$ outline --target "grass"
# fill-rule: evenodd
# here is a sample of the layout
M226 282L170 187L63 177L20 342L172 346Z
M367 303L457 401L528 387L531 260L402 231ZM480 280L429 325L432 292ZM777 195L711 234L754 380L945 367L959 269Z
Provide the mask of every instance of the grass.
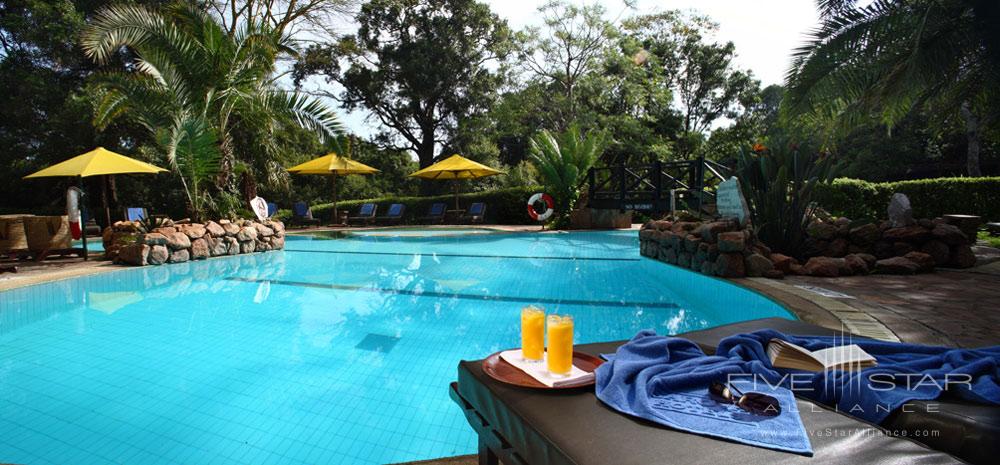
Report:
M991 247L1000 248L1000 237L996 236L991 236L989 232L985 231L979 231L977 236L979 240L984 241Z

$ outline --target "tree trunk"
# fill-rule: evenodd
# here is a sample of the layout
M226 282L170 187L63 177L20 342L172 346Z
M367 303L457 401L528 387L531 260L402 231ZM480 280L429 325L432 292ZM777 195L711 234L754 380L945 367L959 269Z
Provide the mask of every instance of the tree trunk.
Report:
M418 160L420 169L426 168L434 163L434 151L435 147L433 131L424 131L421 143L417 151ZM431 180L421 179L420 193L423 197L432 194L433 185Z
M980 149L980 142L981 130L979 117L973 113L968 102L964 102L961 107L961 114L966 123L967 153L967 175L971 177L977 177L982 176L979 157Z

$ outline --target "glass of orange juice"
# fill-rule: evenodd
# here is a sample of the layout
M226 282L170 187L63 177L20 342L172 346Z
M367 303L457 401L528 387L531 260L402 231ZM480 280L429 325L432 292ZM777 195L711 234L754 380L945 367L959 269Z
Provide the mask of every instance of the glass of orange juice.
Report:
M523 357L527 361L539 362L543 360L544 354L544 335L545 314L543 309L533 306L523 307L521 313L521 329L522 351Z
M550 372L554 374L567 376L571 373L573 348L573 331L574 325L572 316L568 315L553 315L547 316L547 334L548 338L547 353L547 367Z

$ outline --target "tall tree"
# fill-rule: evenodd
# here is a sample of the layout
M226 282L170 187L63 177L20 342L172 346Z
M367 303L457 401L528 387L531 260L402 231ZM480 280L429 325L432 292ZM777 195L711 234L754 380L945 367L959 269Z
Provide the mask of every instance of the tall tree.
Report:
M742 109L741 102L749 99L759 90L759 84L749 72L738 69L734 66L735 46L731 42L717 43L710 38L718 26L706 17L692 15L677 11L670 11L662 13L637 17L625 22L625 28L655 60L678 102L682 128L677 138L678 153L687 158L695 153L706 132L721 118L735 119Z
M356 0L203 0L205 9L218 19L224 28L232 35L247 23L265 25L280 34L287 33L309 32L314 35L331 36L334 32L331 28L338 18L350 14L356 4Z
M532 78L556 84L561 92L565 108L559 119L561 126L566 127L578 118L577 87L584 76L597 70L600 65L600 60L614 33L612 24L604 18L606 10L598 3L579 6L556 0L550 0L538 8L544 23L545 28L529 27L523 32L519 54L520 61L531 74Z
M338 43L311 47L295 67L296 84L312 75L319 75L344 87L339 94L323 90L326 95L336 98L349 110L366 109L385 129L381 139L389 149L414 151L422 168L433 164L438 146L449 145L459 121L485 111L494 103L496 92L504 78L501 67L512 49L511 33L506 23L489 10L487 5L471 0L372 0L362 6L356 18L360 26L356 34L344 37Z
M83 34L82 47L89 56L99 63L106 63L125 46L139 58L125 71L108 71L94 77L97 98L94 122L100 128L119 118L131 120L143 126L153 135L166 159L180 176L194 215L203 215L215 174L222 168L217 186L221 190L230 190L230 175L239 172L246 186L253 187L256 173L239 168L249 162L239 154L261 154L272 157L281 152L271 135L292 120L321 134L329 135L339 131L339 125L333 113L320 103L296 93L280 90L273 81L277 54L294 51L287 35L277 34L267 26L248 22L232 37L213 19L190 3L182 1L163 9L152 9L134 5L112 6L101 11Z
M796 51L793 65L787 76L786 114L791 117L810 117L820 122L828 122L840 136L875 119L891 128L916 108L930 109L942 121L956 117L964 120L967 143L967 175L981 176L979 156L982 133L1000 123L1000 52L1000 3L995 0L878 0L870 3L853 0L817 0L822 20L809 43Z

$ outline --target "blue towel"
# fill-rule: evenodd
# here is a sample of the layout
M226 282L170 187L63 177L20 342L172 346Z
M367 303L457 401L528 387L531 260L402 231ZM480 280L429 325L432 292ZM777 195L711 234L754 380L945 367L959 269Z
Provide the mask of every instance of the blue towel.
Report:
M725 381L730 374L746 373L748 362L735 358L705 355L697 345L685 339L659 336L651 331L642 331L628 343L620 347L612 359L598 368L596 374L596 393L598 398L616 410L680 430L783 451L812 455L812 450L791 391L782 387L772 387L765 384L754 387L751 382L740 379L732 384L743 392L754 391L771 395L778 399L782 410L780 415L772 417L751 414L733 405L720 403L709 396L708 387L712 381Z
M126 212L127 220L130 221L140 221L145 219L146 213L145 209L140 207L129 207Z
M747 371L772 383L792 387L795 393L873 423L880 423L895 409L910 400L932 400L938 398L947 387L948 392L969 401L986 404L1000 404L1000 346L977 349L959 349L888 342L865 339L846 340L842 338L813 336L803 337L788 336L773 330L762 330L753 333L730 336L721 341L715 355L746 362ZM774 338L783 339L813 351L838 345L855 343L877 359L878 365L861 371L833 371L819 373L772 368L765 350L768 341Z

